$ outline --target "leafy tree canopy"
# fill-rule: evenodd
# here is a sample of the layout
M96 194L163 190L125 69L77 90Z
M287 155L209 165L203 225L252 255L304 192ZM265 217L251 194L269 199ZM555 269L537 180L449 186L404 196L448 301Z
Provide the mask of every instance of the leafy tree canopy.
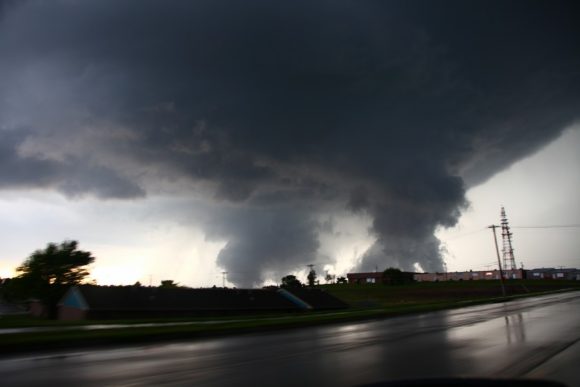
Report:
M302 283L293 275L288 275L284 277L283 276L281 286L287 288L293 288L302 287Z
M22 265L17 268L18 275L17 278L26 279L38 287L44 287L48 285L75 285L81 283L89 273L85 266L93 263L95 258L89 252L78 250L78 241L65 241L58 245L54 243L49 243L45 249L35 251Z
M414 281L412 273L404 272L397 268L390 267L386 269L383 273L383 282L389 284L396 284L394 285L401 284L410 283Z
M326 283L331 283L335 280L336 276L331 274L326 273L325 279Z
M308 284L309 287L314 287L316 284L316 280L317 276L315 270L313 269L311 269L307 276Z
M386 275L399 275L403 272L401 270L397 268L389 267L383 273Z
M24 263L17 268L17 275L11 283L10 293L12 298L22 300L32 297L39 299L49 308L49 316L56 317L56 304L70 286L80 284L89 274L86 266L93 263L95 259L90 252L78 250L78 241L69 240L59 244L49 243L45 249L36 251L29 256Z
M160 288L178 288L179 286L180 285L172 280L162 280L160 286Z

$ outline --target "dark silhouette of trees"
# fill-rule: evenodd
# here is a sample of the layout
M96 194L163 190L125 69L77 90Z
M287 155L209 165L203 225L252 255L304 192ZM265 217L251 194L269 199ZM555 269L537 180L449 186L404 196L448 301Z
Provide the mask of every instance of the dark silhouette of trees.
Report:
M340 276L336 279L336 283L339 284L344 284L348 283L348 282L347 278L343 276Z
M325 277L325 280L327 284L332 284L336 277L335 275L330 275L332 274L327 273Z
M78 241L63 241L61 244L49 243L45 249L36 251L29 256L24 263L17 268L18 275L10 282L9 294L12 299L25 300L29 298L35 298L41 301L47 309L49 318L56 318L57 312L57 304L69 287L81 283L89 274L86 266L93 263L95 259L90 252L78 250Z
M315 270L313 269L311 269L307 276L308 284L309 287L314 287L316 284L316 280L317 276Z
M22 289L22 284L17 280L13 278L7 278L2 280L0 287L0 301L4 301L13 302L20 300L19 294L23 291Z
M302 287L302 283L293 275L288 275L284 277L283 276L281 287L286 288L295 288Z
M404 272L399 269L390 267L383 272L383 283L396 285L410 283L414 281L412 273Z
M160 288L178 288L179 286L180 285L172 280L162 280L161 283Z

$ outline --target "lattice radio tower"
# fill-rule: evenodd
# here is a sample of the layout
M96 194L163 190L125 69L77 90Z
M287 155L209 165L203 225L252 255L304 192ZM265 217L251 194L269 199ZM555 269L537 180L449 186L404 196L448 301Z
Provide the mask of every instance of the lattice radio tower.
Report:
M501 210L501 223L503 246L502 250L503 254L503 262L505 270L517 270L516 264L513 252L512 241L511 239L512 235L504 207L502 205Z

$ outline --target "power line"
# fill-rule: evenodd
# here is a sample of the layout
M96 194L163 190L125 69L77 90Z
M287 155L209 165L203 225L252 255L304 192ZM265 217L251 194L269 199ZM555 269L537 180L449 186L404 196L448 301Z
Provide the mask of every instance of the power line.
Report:
M510 228L525 229L542 229L565 228L580 228L580 224L571 224L567 225L550 225L540 226L542 225L536 226L510 226ZM483 231L487 229L487 227L468 232L448 238L443 238L442 241L449 241L461 238L475 234Z
M479 229L469 232L454 236L449 238L445 238L444 240L446 241L458 239L466 236L473 235L473 234L481 232L487 229L487 227L485 227L480 229Z
M572 224L568 225L555 225L535 226L513 226L510 228L527 229L541 229L562 228L580 228L580 224Z

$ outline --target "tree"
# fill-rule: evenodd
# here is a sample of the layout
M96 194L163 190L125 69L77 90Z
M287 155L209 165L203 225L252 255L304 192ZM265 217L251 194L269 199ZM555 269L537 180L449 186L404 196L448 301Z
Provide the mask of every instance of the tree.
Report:
M2 284L0 287L0 301L16 302L20 300L20 295L24 290L23 286L17 279L13 278L7 278L2 280Z
M325 277L326 282L327 284L331 283L335 280L336 276L334 275L330 275L332 274L327 273Z
M160 288L178 288L179 286L180 285L172 280L162 280L161 283Z
M311 269L307 276L308 284L309 287L314 287L316 283L316 279L317 277L316 273L314 269Z
M17 268L18 275L14 280L14 291L16 297L23 299L33 297L41 300L47 309L50 318L56 318L57 304L69 287L81 283L89 274L86 266L93 263L95 259L90 252L78 250L78 241L63 241L60 245L50 242L44 250L38 250L31 254L24 263Z
M413 277L412 273L403 272L399 269L390 267L383 272L383 282L389 284L403 284L413 282Z
M281 287L286 288L295 288L302 287L302 283L293 275L288 275L284 277L283 276Z
M342 276L341 276L339 277L338 277L336 282L338 283L336 284L344 284L348 283L348 281L346 277Z

